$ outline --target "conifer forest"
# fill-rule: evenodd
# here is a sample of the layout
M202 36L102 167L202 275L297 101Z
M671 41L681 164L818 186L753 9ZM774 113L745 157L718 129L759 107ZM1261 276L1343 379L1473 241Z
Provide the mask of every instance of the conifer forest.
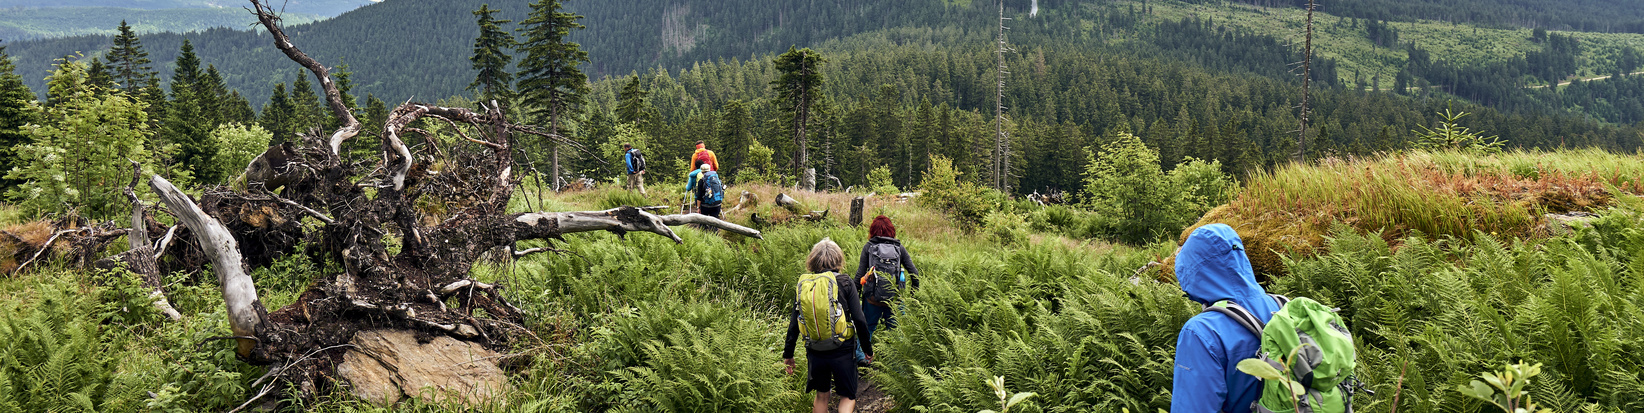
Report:
M0 412L1142 412L1253 411L1231 401L1247 393L1263 412L1644 412L1644 0L671 0L0 0ZM1237 296L1201 297L1204 276L1284 296L1254 331L1193 329L1242 320ZM1235 236L1227 259L1246 272L1207 275L1201 241L1225 227ZM1189 354L1236 350L1231 337L1254 337L1201 389ZM1346 345L1274 330L1309 309ZM824 359L823 343L840 339L866 353L853 373ZM831 374L858 377L830 399L812 388ZM906 285L877 278L893 249ZM861 298L870 327L837 297ZM849 293L813 294L817 284Z

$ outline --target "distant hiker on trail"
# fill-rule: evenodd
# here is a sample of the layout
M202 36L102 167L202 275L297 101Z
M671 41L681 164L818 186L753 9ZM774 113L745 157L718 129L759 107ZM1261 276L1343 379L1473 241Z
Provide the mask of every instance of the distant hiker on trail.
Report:
M1228 314L1207 311L1193 317L1182 327L1176 346L1171 413L1221 412L1243 413L1252 412L1252 405L1262 393L1262 384L1256 378L1238 370L1235 364L1244 359L1256 356L1261 345L1259 336L1249 331ZM1232 228L1224 224L1212 224L1196 229L1178 251L1174 268L1180 286L1191 300L1207 306L1226 300L1242 307L1266 324L1281 305L1258 284L1240 238Z
M813 246L806 259L806 265L811 274L801 275L796 286L796 302L787 331L783 353L786 374L793 374L796 365L793 357L796 341L802 334L805 340L807 363L806 391L817 391L813 404L813 413L826 413L831 393L840 395L837 412L853 413L857 394L859 378L853 356L855 347L852 343L854 338L863 336L860 326L866 325L855 283L848 276L841 273L843 265L843 253L839 246L829 239L825 238ZM871 363L873 353L871 337L861 340L861 347Z
M706 163L710 165L713 171L721 171L720 166L717 161L717 158L714 152L705 148L704 141L700 140L696 142L696 148L691 157L691 164L694 166Z
M916 276L918 271L906 250L896 238L896 229L888 217L881 215L874 218L869 228L870 238L860 254L855 277L861 289L863 308L867 323L864 336L870 340L882 320L887 330L895 328L896 323L891 306L892 300L901 292L906 290L911 279L917 288ZM860 364L866 361L863 353L858 349L856 359Z
M713 170L709 164L703 163L688 176L686 191L695 199L698 213L718 218L720 217L725 190L723 182L717 173Z
M646 194L643 177L646 170L645 160L641 152L626 142L622 146L624 153L623 158L626 169L627 177L625 189L631 191L637 188L642 195Z

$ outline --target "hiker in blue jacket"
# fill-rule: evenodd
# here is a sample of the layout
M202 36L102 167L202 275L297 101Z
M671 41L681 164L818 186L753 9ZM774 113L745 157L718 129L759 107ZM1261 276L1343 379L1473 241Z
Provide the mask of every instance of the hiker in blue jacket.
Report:
M1260 397L1262 388L1259 380L1238 370L1236 366L1239 361L1256 356L1260 347L1260 339L1228 316L1218 312L1205 312L1192 317L1182 328L1177 341L1174 368L1171 413L1223 412L1232 413L1251 413L1253 403ZM1224 224L1212 224L1196 229L1178 251L1174 268L1179 285L1191 300L1207 306L1221 300L1229 300L1248 310L1266 324L1280 307L1257 282L1240 237L1232 228Z
M623 158L626 170L627 177L625 188L630 191L637 188L642 195L646 195L643 176L646 171L645 159L638 149L634 148L628 143L622 144L623 152Z

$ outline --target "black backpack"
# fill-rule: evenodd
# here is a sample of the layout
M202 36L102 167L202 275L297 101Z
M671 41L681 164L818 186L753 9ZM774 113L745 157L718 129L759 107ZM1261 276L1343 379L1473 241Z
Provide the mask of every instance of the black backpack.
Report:
M895 244L889 243L882 243L869 246L868 255L870 269L860 282L864 288L863 296L871 303L878 305L888 305L889 301L895 298L898 292L906 287L907 281L905 272L901 264L901 253Z
M633 168L635 172L637 172L646 170L646 162L641 152L637 147L629 151L632 157Z

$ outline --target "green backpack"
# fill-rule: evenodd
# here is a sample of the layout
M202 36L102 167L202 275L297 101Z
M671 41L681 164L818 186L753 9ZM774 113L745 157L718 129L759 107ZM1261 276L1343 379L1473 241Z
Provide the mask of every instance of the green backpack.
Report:
M852 338L855 331L843 305L838 300L839 285L833 272L801 275L796 286L796 308L799 312L799 327L804 337L807 349L815 351L831 351L839 348Z
M1290 372L1290 379L1306 387L1306 393L1293 399L1290 390L1276 383L1265 383L1260 397L1252 408L1255 413L1327 413L1352 412L1352 394L1359 383L1354 376L1356 358L1353 338L1335 311L1311 299L1303 297L1292 300L1281 295L1271 295L1281 307L1265 325L1247 310L1231 302L1223 300L1206 307L1204 311L1225 314L1261 338L1261 346L1257 357L1282 372ZM1294 354L1290 368L1286 369L1280 361Z

